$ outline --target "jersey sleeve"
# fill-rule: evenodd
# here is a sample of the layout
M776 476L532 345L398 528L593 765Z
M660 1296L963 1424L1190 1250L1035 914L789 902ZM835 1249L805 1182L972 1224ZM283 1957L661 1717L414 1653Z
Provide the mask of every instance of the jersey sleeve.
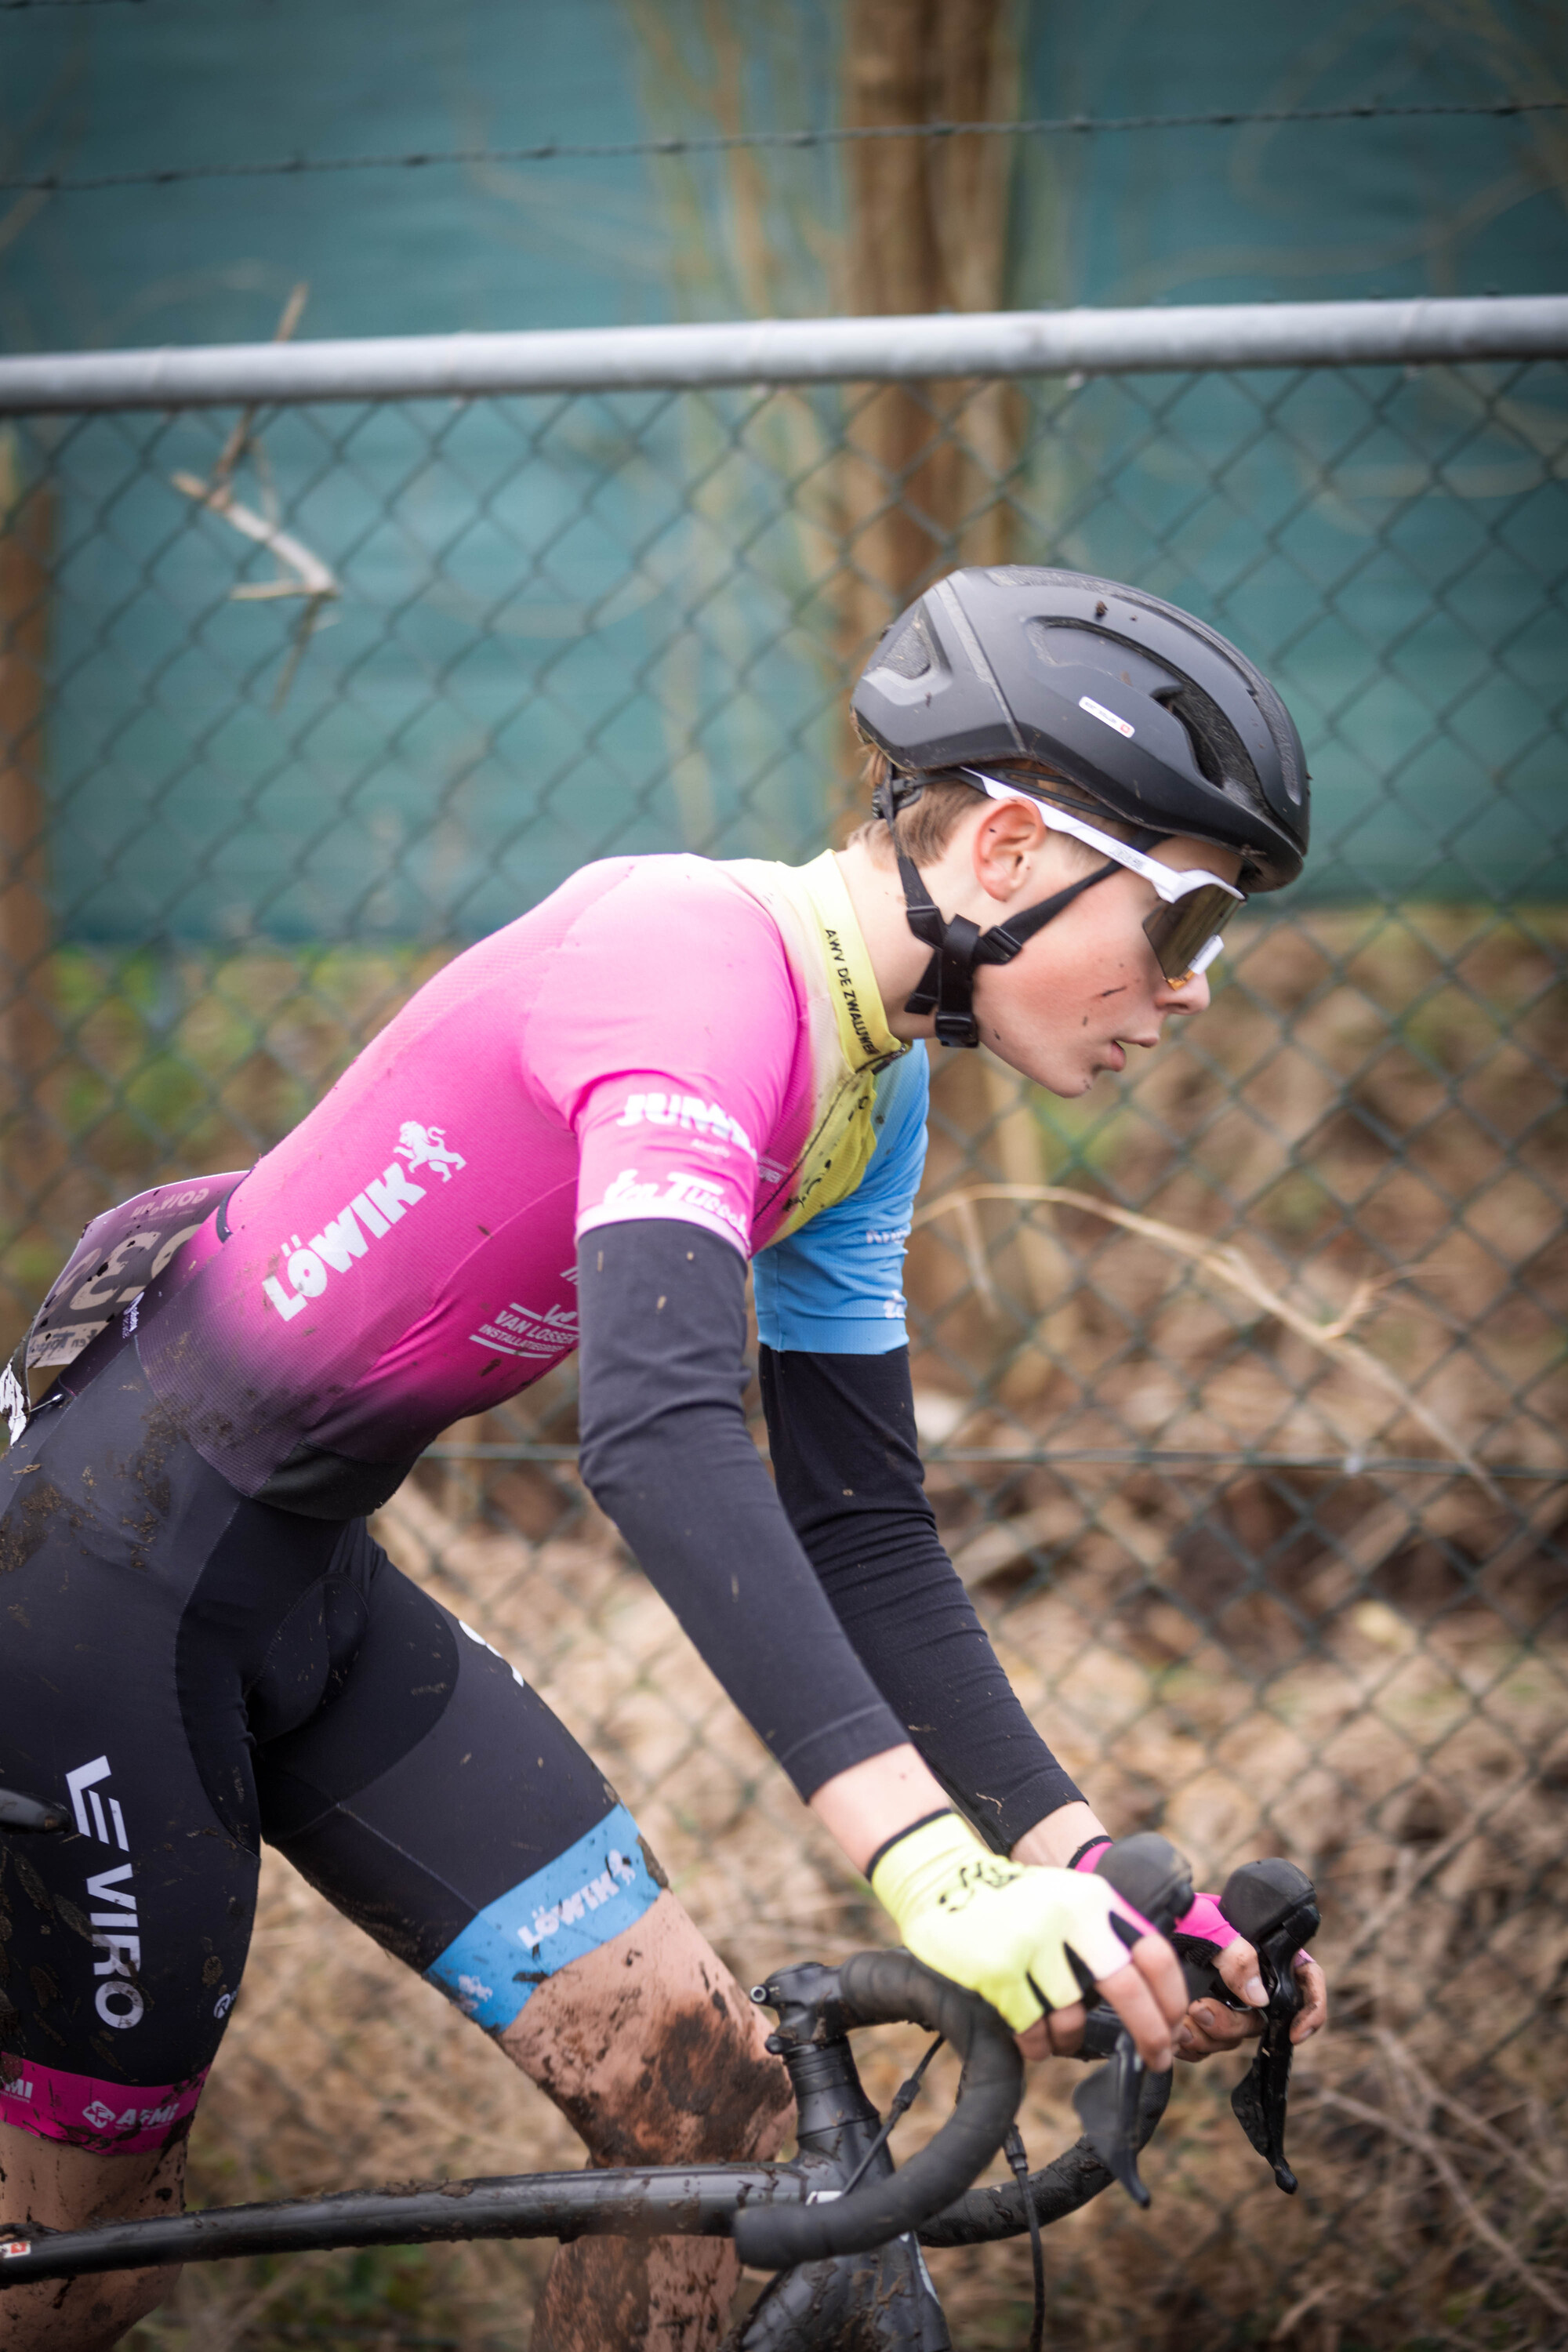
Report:
M761 1156L790 1094L801 1033L798 1004L782 939L764 909L694 858L642 859L626 881L587 908L563 940L530 1020L524 1045L530 1074L574 1130L579 1148L576 1230L579 1238L604 1224L666 1218L700 1226L749 1255Z
M919 1045L879 1074L877 1084L875 1146L859 1186L848 1198L818 1213L795 1232L759 1253L752 1267L759 1337L775 1351L803 1350L832 1354L881 1355L908 1344L901 1276L913 1204L925 1164L930 1060Z

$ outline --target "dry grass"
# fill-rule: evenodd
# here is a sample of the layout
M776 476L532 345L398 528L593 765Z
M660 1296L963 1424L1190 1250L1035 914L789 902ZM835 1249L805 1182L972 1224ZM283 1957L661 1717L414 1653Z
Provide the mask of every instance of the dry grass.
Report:
M1156 2195L1149 2219L1103 2201L1053 2238L1053 2343L1193 2348L1232 2342L1236 2325L1299 2346L1531 2345L1554 2341L1567 2169L1558 2112L1568 2063L1549 2034L1568 1946L1558 1770L1568 1644L1510 1642L1484 1612L1423 1633L1388 1605L1364 1600L1348 1612L1327 1653L1282 1667L1259 1700L1216 1643L1195 1643L1178 1666L1110 1638L1100 1579L1089 1568L1016 1601L998 1632L1008 1671L1116 1820L1142 1818L1152 1788L1166 1792L1163 1822L1211 1884L1238 1854L1284 1846L1315 1875L1326 1905L1322 1951L1336 1983L1336 2028L1301 2063L1292 2145L1304 2194L1286 2206L1224 2110L1232 2065L1183 2071L1169 2123L1147 2167ZM794 1801L605 1528L534 1547L507 1531L462 1529L418 1482L383 1515L383 1535L405 1563L516 1660L607 1764L694 1914L745 1979L789 1957L837 1956L881 1935L874 1906ZM269 1855L252 1967L192 2149L200 2192L224 2200L391 2175L523 2169L575 2161L569 2128L472 2029L372 1948ZM414 2333L521 2345L528 2293L545 2250L486 2251L368 2266L381 2322L395 2326L399 2290ZM322 2257L277 2278L194 2273L147 2343L210 2347L263 2290L234 2340L268 2346L310 2322L311 2300L340 2315L351 2265ZM1025 2260L1011 2249L936 2259L963 2344L1021 2344ZM1041 2072L1025 2127L1039 2158L1073 2136L1068 2066ZM883 2045L867 2063L873 2092L887 2096L902 2054Z
M1483 918L1459 910L1322 915L1238 942L1224 1013L1086 1107L1028 1100L976 1056L948 1057L927 1197L964 1185L1059 1185L1111 1198L1247 1258L1291 1314L1237 1299L1157 1243L1064 1205L1033 1224L1016 1202L986 1202L916 1237L910 1285L927 1318L917 1370L938 1517L1026 1700L1116 1826L1162 1822L1210 1883L1249 1852L1289 1852L1321 1885L1336 2023L1301 2064L1292 2135L1302 2195L1280 2200L1225 2107L1232 2065L1184 2072L1148 2170L1156 2201L1146 2221L1107 2199L1053 2235L1051 2343L1188 2352L1247 2342L1326 2352L1568 2345L1562 2015L1568 1934L1560 1807L1568 1784L1563 1206L1564 916ZM453 1458L426 1465L383 1517L388 1548L525 1670L617 1780L695 1916L746 1981L782 1958L841 1953L881 1935L876 1907L820 1838L559 1462ZM192 2147L197 2193L219 2200L393 2175L521 2169L576 2160L567 2127L476 2033L268 1857L253 1962ZM48 1097L64 1151L40 1213L14 1223L9 1270L26 1293L86 1211L164 1172L240 1163L292 1117L419 976L412 960L251 956L180 967L60 965L56 989L73 1036ZM324 2341L522 2345L543 2247L193 2272L139 2341L180 2352ZM965 2347L1024 2344L1026 2255L1017 2247L939 2258L939 2282ZM1380 1287L1355 1337L1496 1478L1501 1502L1460 1471L1395 1394L1290 1326L1332 1324L1369 1280ZM559 1375L457 1443L571 1446L572 1390ZM1070 2136L1070 2068L1044 2070L1025 2122L1037 2158ZM903 2053L879 2048L867 2074L885 2095Z

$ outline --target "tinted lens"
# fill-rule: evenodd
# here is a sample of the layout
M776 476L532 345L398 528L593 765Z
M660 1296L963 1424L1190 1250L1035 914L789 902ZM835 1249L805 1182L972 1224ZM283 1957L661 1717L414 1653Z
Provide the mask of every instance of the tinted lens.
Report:
M1242 900L1222 887L1214 884L1190 892L1173 904L1160 904L1144 921L1143 928L1166 981L1173 984L1189 973L1194 960L1210 939L1220 934Z

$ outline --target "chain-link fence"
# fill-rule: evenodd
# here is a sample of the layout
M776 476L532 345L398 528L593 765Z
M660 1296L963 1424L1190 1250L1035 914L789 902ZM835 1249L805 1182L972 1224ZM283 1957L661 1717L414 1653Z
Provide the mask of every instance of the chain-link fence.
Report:
M1051 2343L1334 2347L1568 2343L1561 2019L1568 1966L1564 1406L1563 950L1568 944L1568 371L1539 363L605 394L22 419L6 428L0 552L5 1311L14 1336L89 1213L159 1178L244 1164L288 1127L426 972L593 856L631 848L805 856L858 809L844 688L876 631L920 583L960 561L1057 561L1137 581L1212 618L1277 677L1308 738L1320 814L1308 881L1237 926L1208 1014L1084 1102L1056 1101L981 1055L937 1055L933 1149L909 1267L919 1409L938 1520L1025 1699L1115 1828L1163 1826L1211 1885L1250 1853L1286 1852L1319 1883L1337 2022L1301 2065L1292 2132L1302 2193L1286 2206L1226 2112L1231 2065L1184 2074L1149 2169L1152 2213L1100 2201L1052 2243ZM691 1911L747 1983L785 1958L836 1955L883 1933L874 1907L723 1701L576 1482L570 1367L437 1444L379 1522L389 1549L521 1666L616 1780ZM404 1976L272 1858L248 1976L192 2148L200 2195L573 2161L571 2132L434 1994ZM322 2339L521 2344L537 2255L496 2250L192 2276L140 2341L210 2346ZM966 2345L1024 2341L1025 2261L1006 2251L946 2259L938 2277ZM1044 2070L1026 2120L1035 2160L1075 2132L1062 2068Z

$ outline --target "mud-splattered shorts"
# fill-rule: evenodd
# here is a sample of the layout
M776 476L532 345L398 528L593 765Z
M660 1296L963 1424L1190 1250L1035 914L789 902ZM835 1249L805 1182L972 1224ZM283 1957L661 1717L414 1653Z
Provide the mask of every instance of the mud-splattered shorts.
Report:
M340 1909L492 2032L510 2024L538 1983L640 1918L658 1890L633 1822L589 1758L508 1664L393 1566L363 1524L313 1521L243 1498L183 1441L150 1392L132 1342L75 1401L44 1409L0 1465L0 1785L58 1802L71 1816L65 1835L0 1835L0 2121L100 2149L152 2147L186 2128L239 1985L251 1930L261 1838L274 1843Z

